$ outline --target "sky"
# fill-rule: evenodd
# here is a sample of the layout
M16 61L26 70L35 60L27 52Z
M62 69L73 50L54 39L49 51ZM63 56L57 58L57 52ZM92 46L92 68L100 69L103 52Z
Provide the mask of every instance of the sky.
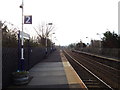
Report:
M114 32L118 34L118 4L119 0L24 0L24 15L32 15L32 20L33 18L32 24L26 25L25 23L24 27L24 31L32 36L36 36L37 35L33 27L38 27L38 26L43 24L44 23L53 23L55 35L53 35L53 40L57 45L68 45L72 43L76 43L81 41L80 40L82 40L82 42L89 43L91 39L96 40L100 40L100 37L103 37L103 33L104 33L108 30L112 32L114 31ZM21 11L23 11L19 8L20 4L21 6L22 0L0 0L0 12L1 10L0 16L0 20L9 22L13 24L17 27L21 29ZM54 39L55 36L57 39L58 40ZM99 35L96 34L99 33Z

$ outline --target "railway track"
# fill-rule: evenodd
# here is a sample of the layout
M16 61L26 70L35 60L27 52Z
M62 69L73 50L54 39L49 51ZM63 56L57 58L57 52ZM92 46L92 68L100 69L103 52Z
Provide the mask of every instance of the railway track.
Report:
M120 60L113 59L109 58L107 58L100 56L88 53L75 50L72 50L72 52L78 53L83 55L84 56L90 57L89 58L94 60L98 62L106 65L110 67L114 68L118 70L120 70Z
M83 81L90 90L96 89L103 90L119 90L120 80L119 82L120 77L119 75L120 71L117 69L101 63L96 61L97 60L93 60L94 58L91 59L91 58L78 53L72 52L68 50L65 50L63 51L66 57L69 61L71 64L75 69L78 74Z

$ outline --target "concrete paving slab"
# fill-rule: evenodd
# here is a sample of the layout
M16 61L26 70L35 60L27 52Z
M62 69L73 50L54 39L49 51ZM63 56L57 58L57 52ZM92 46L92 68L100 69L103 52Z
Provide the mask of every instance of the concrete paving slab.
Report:
M58 67L62 67L63 66L62 62L56 62L58 63L54 62L42 62L37 64L33 67L53 67L57 66ZM31 68L31 70L32 70L32 69Z
M33 67L30 71L30 75L34 76L33 77L33 78L29 84L27 85L57 85L64 84L68 84L66 77L66 74L65 74L62 62L51 62L53 63L49 62L42 62L44 63L40 63Z
M64 70L62 62L51 62L53 63L49 62L51 63L45 62L44 63L40 63L33 67L30 71L31 72L36 72L40 71L38 72L43 71L64 71Z
M67 84L67 81L65 76L64 75L62 76L52 76L48 77L50 76L45 76L37 78L33 78L32 81L27 85L54 85L58 84L56 85L63 84Z
M65 75L64 71L49 71L51 72L47 71L49 72L45 71L40 71L42 72L34 73L36 72L31 72L30 74L36 77L43 76L58 76Z
M51 68L45 67L46 68L42 67L44 68L39 69L41 68L36 68L31 70L30 72L34 72L45 71L54 71L52 70L57 71L65 70L61 67L55 67Z
M50 54L47 58L46 56L46 60L45 58L42 62L62 62L61 59L60 55L60 51L58 50L55 51L51 53L53 54Z

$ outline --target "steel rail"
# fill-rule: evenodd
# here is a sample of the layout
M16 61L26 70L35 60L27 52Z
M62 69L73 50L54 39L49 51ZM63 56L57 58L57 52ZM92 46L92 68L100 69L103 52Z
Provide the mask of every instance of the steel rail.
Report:
M85 67L85 66L80 63L70 55L64 50L65 53L73 60L79 65L82 67L92 75L96 78L106 86L112 90L115 90L113 88L101 79L96 75L93 73L91 72L93 71L91 71Z

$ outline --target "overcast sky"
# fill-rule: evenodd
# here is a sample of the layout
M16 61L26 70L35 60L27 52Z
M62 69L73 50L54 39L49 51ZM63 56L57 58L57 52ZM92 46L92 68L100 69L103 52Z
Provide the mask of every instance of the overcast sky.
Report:
M52 36L55 37L56 37L58 41L53 40L58 44L63 45L67 45L71 43L75 43L80 41L80 39L84 42L86 43L90 41L92 39L100 39L100 36L96 35L96 33L100 33L102 38L102 32L103 33L108 30L112 31L111 32L115 31L115 33L118 33L118 1L120 0L24 0L24 15L32 15L33 20L32 25L24 25L24 31L30 34L31 36L36 35L36 33L33 29L32 26L37 27L37 26L42 24L43 23L53 23L55 32L56 34ZM12 23L18 27L21 28L21 10L19 7L21 4L22 0L0 0L0 12L1 10L0 16L0 20L5 20Z

